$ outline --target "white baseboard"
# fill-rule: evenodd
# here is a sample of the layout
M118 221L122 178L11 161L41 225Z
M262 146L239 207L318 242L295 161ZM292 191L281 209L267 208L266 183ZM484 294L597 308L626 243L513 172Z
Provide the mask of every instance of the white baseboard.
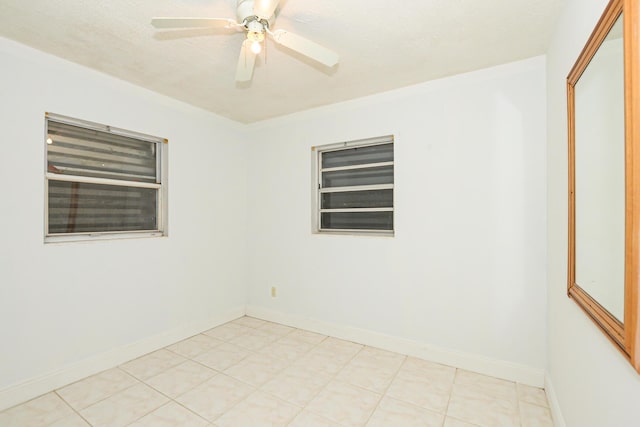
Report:
M314 319L297 316L255 306L247 305L246 310L246 315L343 339L439 363L536 387L543 387L545 382L544 370L510 362L490 358L475 354L461 352L454 350L439 348L420 342L396 337L368 330L346 326Z
M548 399L555 427L566 427L566 424L562 414L561 410L549 373L545 373L545 384L544 388Z
M0 411L29 400L84 378L114 367L131 360L232 320L245 315L245 307L242 306L220 313L205 320L192 323L158 334L124 346L112 349L108 351L74 363L64 366L57 370L46 373L0 390Z

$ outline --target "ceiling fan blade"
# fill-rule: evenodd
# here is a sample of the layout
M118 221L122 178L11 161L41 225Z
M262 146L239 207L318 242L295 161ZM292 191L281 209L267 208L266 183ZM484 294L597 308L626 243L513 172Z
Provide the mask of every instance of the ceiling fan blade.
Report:
M271 34L275 42L295 51L329 67L333 67L339 61L339 55L335 52L320 45L314 42L297 35L284 30L277 30Z
M280 1L281 0L255 0L254 7L254 14L260 18L269 19L274 13Z
M178 39L198 37L209 36L215 35L219 33L218 29L212 28L184 28L182 29L174 29L166 31L157 31L153 36L154 39L161 41L178 40Z
M245 40L242 45L239 56L237 66L236 77L236 81L240 82L251 81L255 63L256 56L251 49L251 41Z
M188 17L180 18L175 18L155 17L157 18L152 18L151 23L155 28L167 29L174 28L233 28L239 25L232 19L216 18L192 18Z

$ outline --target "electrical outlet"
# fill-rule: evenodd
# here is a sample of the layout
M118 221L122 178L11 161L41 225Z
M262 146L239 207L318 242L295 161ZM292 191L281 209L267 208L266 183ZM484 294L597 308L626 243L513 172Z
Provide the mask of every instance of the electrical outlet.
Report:
M275 287L271 287L271 297L275 298L277 295L277 288Z

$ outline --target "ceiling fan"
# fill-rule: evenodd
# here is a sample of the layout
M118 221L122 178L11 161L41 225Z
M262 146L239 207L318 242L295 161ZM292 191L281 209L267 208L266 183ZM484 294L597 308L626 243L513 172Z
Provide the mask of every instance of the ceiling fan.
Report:
M227 28L246 32L246 38L242 45L236 71L236 81L242 82L251 80L254 68L256 55L260 53L266 35L270 35L275 42L329 67L335 66L339 59L338 54L312 41L285 30L279 30L271 31L271 26L275 20L275 12L280 0L238 0L237 11L237 20L221 18L173 17L154 17L151 22L154 27L160 29L201 28Z

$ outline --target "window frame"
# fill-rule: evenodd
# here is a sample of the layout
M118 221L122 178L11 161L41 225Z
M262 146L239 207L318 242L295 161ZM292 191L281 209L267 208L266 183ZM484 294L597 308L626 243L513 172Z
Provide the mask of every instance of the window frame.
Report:
M167 163L168 140L163 138L79 119L52 113L45 112L44 141L44 239L44 243L122 239L148 237L160 237L167 236L167 212L168 208L167 197ZM126 187L148 188L156 190L156 229L152 230L78 232L74 233L49 233L49 181L59 181L77 183L99 184ZM154 143L156 148L156 182L144 182L123 180L67 174L57 174L48 171L48 130L50 122L55 122L139 140L146 143Z
M373 236L394 237L395 231L395 136L392 134L384 136L362 139L311 147L312 155L312 234L338 235L356 235ZM392 212L393 219L393 228L389 230L363 229L332 229L322 228L321 215L325 212ZM394 166L394 184L380 184L340 187L334 187L322 188L322 176L323 172L361 169L389 165ZM394 195L393 206L380 208L354 208L322 209L322 195L326 193L371 190L384 190L391 189ZM394 156L393 161L344 166L322 169L322 153L332 152L356 148L373 146L393 144Z

